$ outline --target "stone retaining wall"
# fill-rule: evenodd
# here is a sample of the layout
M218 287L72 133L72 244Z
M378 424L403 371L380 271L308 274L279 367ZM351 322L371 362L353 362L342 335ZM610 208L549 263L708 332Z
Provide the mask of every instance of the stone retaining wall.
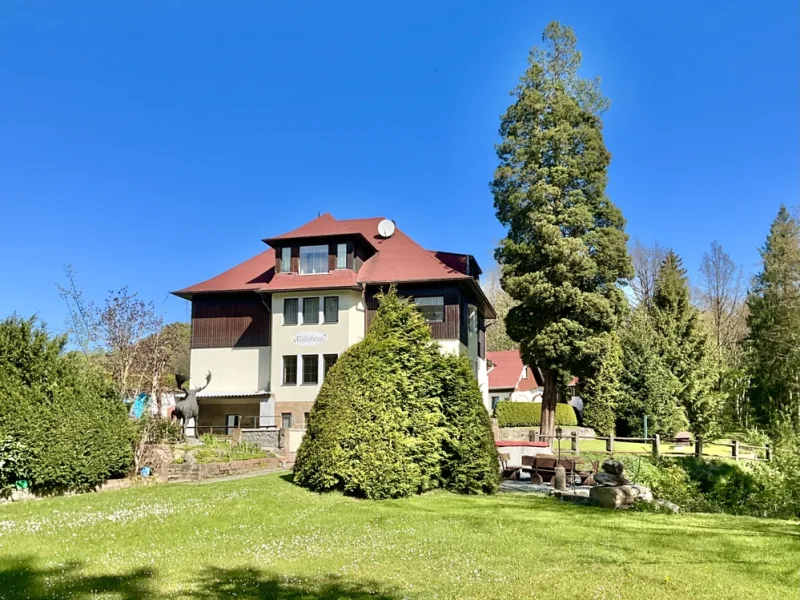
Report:
M277 454L279 451L279 430L251 429L241 429L241 440L256 444L259 448L267 450Z
M539 433L539 426L535 427L508 427L496 429L496 441L532 441L534 438L534 433ZM573 431L577 432L579 436L594 437L595 433L593 429L580 427L562 427L563 433L563 437L568 439L571 435Z
M171 482L186 481L198 481L211 478L223 477L257 470L276 469L282 465L278 457L270 457L221 463L193 464L171 464L165 473L160 473L160 478Z

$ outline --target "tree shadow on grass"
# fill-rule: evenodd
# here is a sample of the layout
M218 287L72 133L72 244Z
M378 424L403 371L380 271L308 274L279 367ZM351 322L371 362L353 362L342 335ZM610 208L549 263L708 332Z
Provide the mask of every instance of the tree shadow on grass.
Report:
M85 575L80 573L81 567L79 563L73 562L57 567L42 568L35 566L35 561L29 557L0 560L0 600L23 598L30 600L46 600L64 598L76 599L91 598L99 594L113 594L122 600L147 599L155 598L151 590L150 585L153 574L151 570L143 569L131 571L125 574Z
M306 578L279 577L251 568L228 569L220 568L212 568L205 573L197 585L198 590L192 597L201 600L211 600L225 598L234 598L248 600L266 599L285 600L333 600L337 599L360 600L394 600L401 597L377 582L349 582L339 577L331 576L310 579Z
M102 594L125 600L157 600L171 596L159 591L154 572L146 569L135 570L122 574L95 575L82 573L82 564L74 562L57 567L37 567L31 556L0 560L0 600L22 599L33 600L53 600L60 599L81 600L94 598ZM400 597L378 582L349 582L339 577L305 578L280 577L257 569L245 568L232 569L209 568L193 584L191 590L182 591L179 596L201 600L227 599L248 600L274 599L279 600L395 600Z

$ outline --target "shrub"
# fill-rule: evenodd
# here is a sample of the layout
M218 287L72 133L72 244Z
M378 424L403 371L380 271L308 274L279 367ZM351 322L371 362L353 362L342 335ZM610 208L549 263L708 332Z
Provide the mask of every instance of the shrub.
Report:
M89 489L112 477L126 474L132 462L134 429L127 416L127 410L107 379L93 369L81 355L64 355L65 337L50 337L43 328L34 325L33 320L13 317L0 322L0 439L24 445L25 450L15 463L13 472L5 471L3 477L6 481L26 479L33 490L44 491L63 489Z
M497 404L495 411L499 427L535 427L541 424L541 410L542 405L538 403L502 401ZM559 402L556 406L555 420L557 425L564 426L578 426L578 421L573 407Z
M444 440L444 455L442 465L442 479L446 488L459 493L495 493L499 488L498 456L491 428L491 421L483 403L483 397L468 360L463 357L441 355L438 374L442 385L440 395L446 433Z
M296 457L294 479L298 484L316 491L340 490L350 494L376 499L409 496L441 485L442 442L445 434L434 372L439 360L439 352L421 315L412 304L391 292L380 297L380 306L364 340L346 350L327 374L313 406L309 425Z

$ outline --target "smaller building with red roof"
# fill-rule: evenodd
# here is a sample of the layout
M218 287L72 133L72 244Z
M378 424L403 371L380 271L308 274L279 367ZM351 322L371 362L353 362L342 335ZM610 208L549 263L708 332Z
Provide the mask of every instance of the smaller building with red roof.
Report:
M487 352L488 383L491 409L495 408L499 401L541 402L543 390L542 383L537 379L538 374L536 370L524 364L518 350Z

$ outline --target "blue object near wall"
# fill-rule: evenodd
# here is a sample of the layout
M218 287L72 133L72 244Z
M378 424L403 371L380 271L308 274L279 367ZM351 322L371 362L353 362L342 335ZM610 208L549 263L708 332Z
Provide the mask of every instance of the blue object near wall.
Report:
M142 416L149 405L149 398L147 394L141 393L136 396L131 408L130 415L138 419Z

